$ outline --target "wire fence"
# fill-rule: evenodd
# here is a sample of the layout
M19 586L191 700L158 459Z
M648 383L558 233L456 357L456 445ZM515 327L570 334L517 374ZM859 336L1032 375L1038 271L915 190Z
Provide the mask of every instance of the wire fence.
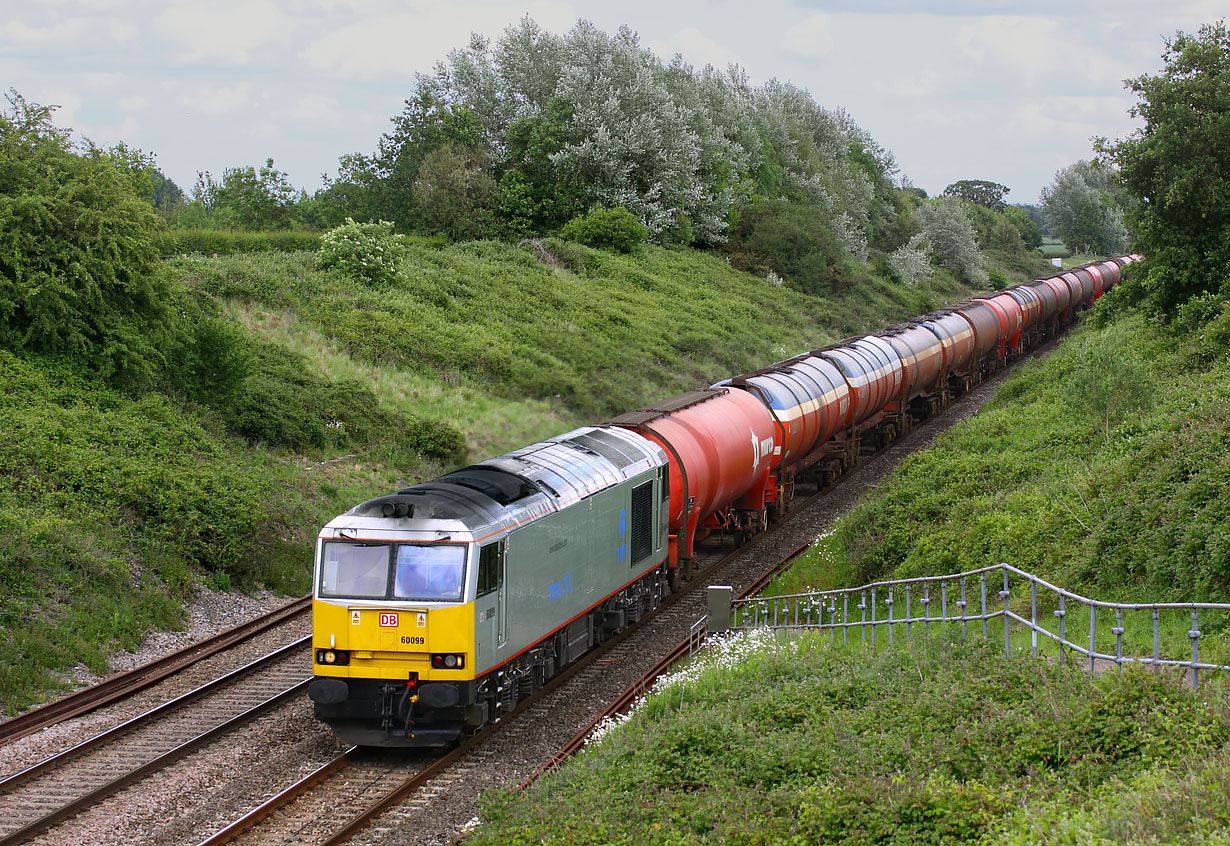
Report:
M1199 686L1202 672L1230 670L1230 603L1117 603L1086 598L1005 563L961 573L877 582L860 587L781 596L733 600L730 587L711 586L706 626L709 633L753 628L822 630L841 635L844 643L856 638L873 649L930 634L933 627L960 626L963 634L980 629L983 637L998 636L1001 625L1005 655L1028 648L1033 655L1056 654L1059 661L1086 660L1091 671L1127 663L1182 668L1193 690Z

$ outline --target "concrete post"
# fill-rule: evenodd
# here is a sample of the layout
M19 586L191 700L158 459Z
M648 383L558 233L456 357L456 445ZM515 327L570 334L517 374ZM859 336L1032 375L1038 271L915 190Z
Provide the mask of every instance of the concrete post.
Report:
M708 617L707 630L709 634L717 634L729 631L731 626L733 594L732 586L710 585L707 592L708 602Z

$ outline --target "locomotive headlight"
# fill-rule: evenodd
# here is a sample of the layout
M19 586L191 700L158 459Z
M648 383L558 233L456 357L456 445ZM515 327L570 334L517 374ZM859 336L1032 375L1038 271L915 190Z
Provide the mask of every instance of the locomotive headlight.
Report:
M431 666L436 669L463 669L465 665L465 658L464 654L433 654L431 657Z
M318 649L316 652L316 664L335 666L344 665L348 665L350 655L348 651L344 650L330 649Z

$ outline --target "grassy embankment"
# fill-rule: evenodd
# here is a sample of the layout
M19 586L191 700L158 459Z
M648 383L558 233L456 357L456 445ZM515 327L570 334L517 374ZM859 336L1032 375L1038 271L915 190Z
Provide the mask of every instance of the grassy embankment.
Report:
M733 270L713 255L649 248L625 258L554 241L569 269L546 268L524 250L493 243L411 247L395 286L378 291L333 272L317 272L309 252L172 259L168 271L200 314L193 342L200 371L218 382L196 401L155 391L121 393L62 363L0 351L0 658L0 712L11 713L54 693L73 664L101 672L109 650L133 647L147 630L181 624L183 600L201 579L216 587L264 585L291 593L307 590L311 541L320 523L366 497L439 474L460 459L449 454L449 426L459 430L474 461L859 331L962 297L964 290L944 274L917 290L866 277L830 300L818 300Z
M1002 660L997 622L992 645L933 646L875 656L817 641L774 645L652 697L630 723L521 800L494 796L489 825L477 830L472 842L646 842L1021 842L1230 842L1230 719L1225 678L1215 678L1197 694L1181 689L1177 677L1134 672L1097 678L1028 658ZM1106 303L1044 363L1027 364L978 415L908 460L772 587L773 594L856 586L871 580L953 572L1005 561L1089 596L1130 601L1230 601L1230 312L1192 335L1170 335L1131 313L1114 315ZM1200 621L1202 658L1230 659L1230 619L1206 613ZM1189 654L1187 614L1164 620L1162 634L1171 654ZM1128 628L1127 652L1151 652L1149 621ZM1068 636L1083 637L1084 614L1069 617ZM1013 599L1027 615L1028 596ZM1108 638L1113 617L1099 622Z
M609 731L564 767L521 796L501 791L488 796L484 823L464 839L467 844L591 844L1052 843L1230 842L1230 710L1224 697L1195 697L1169 678L1140 671L1092 679L1079 670L1025 657L1008 660L980 640L945 642L938 639L925 648L871 654L823 637L775 638L763 635L728 642L708 656L703 669L695 666L652 694L628 722Z

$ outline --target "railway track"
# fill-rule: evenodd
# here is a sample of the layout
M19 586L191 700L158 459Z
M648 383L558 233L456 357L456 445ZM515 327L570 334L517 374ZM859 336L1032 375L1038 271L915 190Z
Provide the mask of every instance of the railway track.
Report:
M199 846L220 846L227 843L263 844L372 842L403 841L407 831L425 832L439 827L438 817L450 817L453 808L471 808L476 792L463 804L454 804L453 793L472 794L471 786L484 781L507 764L505 748L524 749L532 739L541 741L542 726L561 723L560 705L578 701L595 703L581 711L587 717L618 688L609 682L613 667L637 667L651 650L646 644L661 643L657 630L665 626L686 631L704 599L703 585L713 579L733 575L727 570L737 561L755 560L760 538L743 548L706 549L697 558L697 575L684 590L671 595L656 613L593 650L496 723L444 755L414 751L349 749L201 842ZM568 734L556 735L548 742L562 745ZM753 564L759 575L766 568ZM519 770L531 772L523 763Z
M137 668L124 672L0 723L0 746L60 722L89 713L104 706L131 696L206 659L224 652L310 612L311 596L304 596L262 616L203 640Z
M63 751L0 781L0 846L21 843L64 822L76 814L107 799L115 793L163 769L300 693L310 680L310 636L299 639L240 668Z

